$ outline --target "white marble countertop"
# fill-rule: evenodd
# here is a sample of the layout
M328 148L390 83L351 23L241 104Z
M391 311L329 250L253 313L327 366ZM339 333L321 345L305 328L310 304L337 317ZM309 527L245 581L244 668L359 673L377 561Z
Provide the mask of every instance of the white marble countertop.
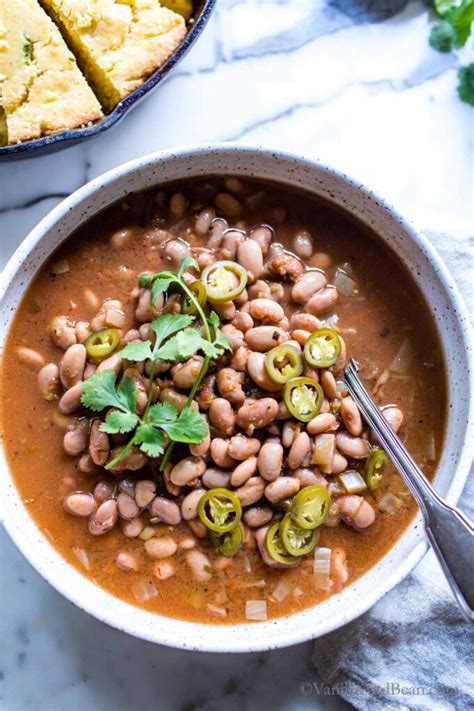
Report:
M460 247L474 233L472 192L473 178L472 109L460 102L456 93L458 56L435 53L428 45L429 14L424 3L401 0L218 0L217 11L202 38L168 81L119 126L90 142L50 156L0 165L0 268L27 233L59 200L91 178L121 162L152 151L181 144L216 141L236 141L294 151L321 160L347 172L385 196L422 229L450 233ZM236 656L202 655L165 649L135 640L98 623L62 599L26 564L2 530L0 534L0 602L3 613L0 617L0 708L10 711L139 710L228 711L258 707L291 710L349 708L341 700L315 693L307 697L298 692L301 681L318 681L310 661L311 643L272 653ZM383 12L376 8L399 8L399 13Z

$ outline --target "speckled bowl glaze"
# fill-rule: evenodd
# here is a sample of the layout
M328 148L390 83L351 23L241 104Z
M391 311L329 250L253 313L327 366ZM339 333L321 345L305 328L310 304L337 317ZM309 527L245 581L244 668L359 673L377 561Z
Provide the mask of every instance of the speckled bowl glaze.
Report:
M340 206L370 225L402 262L418 284L440 334L447 368L449 403L445 444L435 481L436 489L451 503L456 503L464 484L470 463L469 443L472 418L472 388L470 328L464 306L453 280L430 243L387 204L358 183L328 167L295 156L242 146L220 145L192 147L149 155L121 166L90 182L56 207L26 238L7 265L0 283L2 344L21 296L41 264L73 230L99 211L129 193L172 181L211 174L230 174L267 179L302 188ZM0 486L4 525L19 549L40 574L70 601L105 623L143 639L183 649L226 652L244 652L266 650L296 643L328 633L362 614L411 571L427 549L420 517L414 521L385 557L366 574L327 601L303 612L272 621L228 626L185 622L155 615L116 599L84 577L57 553L31 519L16 490L2 451L1 455Z

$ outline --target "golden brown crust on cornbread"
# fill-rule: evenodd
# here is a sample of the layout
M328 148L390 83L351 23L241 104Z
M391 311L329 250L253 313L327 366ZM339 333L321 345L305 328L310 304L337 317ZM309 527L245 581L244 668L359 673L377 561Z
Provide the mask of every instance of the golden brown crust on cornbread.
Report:
M1 100L8 133L8 143L12 144L88 123L103 116L100 105L79 69L73 56L66 45L58 29L35 0L3 0L0 4L0 80Z
M83 70L104 107L109 110L119 101L136 88L155 70L163 64L180 44L186 33L186 26L182 16L161 6L158 0L128 0L124 3L113 0L41 0L45 7L59 24L69 44L76 54Z

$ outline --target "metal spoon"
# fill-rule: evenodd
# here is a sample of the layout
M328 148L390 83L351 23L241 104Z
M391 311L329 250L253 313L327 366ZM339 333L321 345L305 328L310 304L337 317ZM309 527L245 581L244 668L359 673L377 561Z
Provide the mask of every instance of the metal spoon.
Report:
M474 622L474 525L460 510L445 503L438 495L415 462L397 435L392 429L362 383L358 375L359 368L355 360L351 359L344 372L344 380L348 390L366 420L377 436L383 448L406 482L422 513L428 538L463 613L470 622Z

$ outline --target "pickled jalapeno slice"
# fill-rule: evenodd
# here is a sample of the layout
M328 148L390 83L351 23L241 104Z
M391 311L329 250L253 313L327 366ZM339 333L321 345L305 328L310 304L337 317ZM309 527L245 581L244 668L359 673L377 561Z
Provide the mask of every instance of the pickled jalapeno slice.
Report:
M335 364L339 358L341 353L341 341L336 331L330 328L322 328L312 333L305 343L304 354L306 361L311 365L318 368L327 368Z
M303 372L304 365L302 356L299 350L294 346L290 344L282 344L272 349L266 353L264 362L267 373L274 382L278 384L284 384L289 380L298 376Z
M120 333L118 329L110 328L105 328L93 333L86 339L85 344L86 350L91 359L98 361L103 360L113 354L120 342Z
M241 294L245 288L247 283L247 271L240 265L231 261L218 261L208 265L204 270L202 274L201 280L205 288L208 300L215 303L222 303L231 301Z
M307 422L316 416L320 411L324 396L322 388L317 381L309 377L298 377L290 379L284 386L283 391L284 401L289 412L297 419L303 422Z
M199 501L198 508L198 515L206 527L212 531L222 534L230 531L238 525L242 515L242 508L241 503L236 494L229 490L224 488L213 488L206 492Z

